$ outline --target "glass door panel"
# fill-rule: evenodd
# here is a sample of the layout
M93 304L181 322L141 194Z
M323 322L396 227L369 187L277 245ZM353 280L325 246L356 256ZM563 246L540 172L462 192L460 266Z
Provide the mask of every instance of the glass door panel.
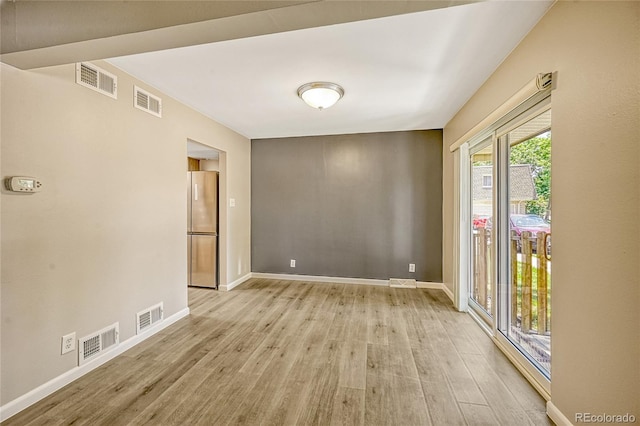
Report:
M507 309L506 316L500 323L500 330L546 377L550 379L551 359L550 345L551 341L550 319L551 315L551 131L551 110L547 111L508 132L501 140L507 151L508 176L504 204L501 210L506 218L500 225L505 228L503 235L508 235L500 252L505 271L509 271L507 279L501 280L509 287L501 290L501 305Z
M494 200L493 144L490 138L470 151L470 160L471 169L470 174L471 204L471 238L470 245L471 249L469 301L470 305L488 324L492 324L493 306L494 271L493 264L493 241L492 232Z

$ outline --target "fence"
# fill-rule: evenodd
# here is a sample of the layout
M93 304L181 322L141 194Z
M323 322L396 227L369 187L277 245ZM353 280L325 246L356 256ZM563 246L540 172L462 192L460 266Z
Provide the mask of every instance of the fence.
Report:
M473 234L473 253L472 258L474 263L473 266L474 279L472 293L472 298L488 312L491 312L490 300L491 290L491 279L490 275L491 267L491 262L490 258L492 238L491 237L491 230L481 227Z
M524 230L519 238L515 231L511 231L511 242L510 246L511 254L511 322L512 326L517 326L518 298L518 286L521 292L520 303L520 327L523 333L527 333L533 330L539 334L544 334L549 331L549 323L548 318L550 311L547 303L550 280L548 269L550 260L549 243L550 234L542 232L534 234ZM535 307L537 320L534 328L532 307L534 307L533 298L534 279L533 268L534 258L536 265L536 277L535 281L536 289ZM521 249L520 260L517 253L519 245ZM536 254L533 253L533 244L535 240Z
M550 263L549 240L550 234L542 232L535 234L523 230L521 237L512 229L510 242L511 300L511 325L517 327L520 319L520 328L523 333L536 332L540 334L545 334L550 331L549 326L550 309L548 303L548 295L550 287L550 278L548 270ZM473 281L472 298L487 311L491 313L491 290L492 286L491 265L491 250L492 238L490 229L478 228L473 234ZM534 254L533 245L534 241L536 249Z

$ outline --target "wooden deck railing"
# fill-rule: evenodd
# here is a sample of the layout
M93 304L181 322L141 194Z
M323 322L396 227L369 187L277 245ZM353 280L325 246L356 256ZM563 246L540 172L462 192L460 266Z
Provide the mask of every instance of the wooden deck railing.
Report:
M472 297L479 304L490 313L490 298L491 292L490 271L491 235L491 230L484 228L478 228L474 235L473 243L474 263L473 267L474 275L474 289Z
M511 313L512 311L511 322L513 326L517 326L518 298L518 287L520 287L521 295L520 318L521 322L520 327L523 332L527 333L533 330L539 334L546 334L549 330L548 317L549 311L547 299L550 281L548 271L550 257L547 251L547 244L550 234L539 231L536 235L524 230L519 238L515 232L511 230ZM536 320L534 325L533 316L533 262L534 257L536 261L536 278L535 282L536 290ZM521 251L521 256L519 260L517 254L518 243L520 243ZM534 240L536 244L536 254L533 253L533 244ZM520 267L520 273L517 272Z
M522 332L527 333L532 331L542 335L550 331L548 319L550 311L547 301L550 281L548 270L550 259L546 248L550 234L540 232L534 235L527 231L523 231L521 237L511 230L510 252L511 264L511 325L516 327L519 318ZM473 257L474 284L472 298L490 313L492 277L490 273L491 269L491 247L492 241L490 229L479 228L473 232ZM534 239L536 244L536 253L532 252Z

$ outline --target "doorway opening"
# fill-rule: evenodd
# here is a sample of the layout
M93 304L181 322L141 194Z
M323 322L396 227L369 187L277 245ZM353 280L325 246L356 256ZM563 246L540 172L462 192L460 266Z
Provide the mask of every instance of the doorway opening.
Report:
M226 157L223 152L207 145L190 140L187 142L186 205L187 215L186 232L187 240L186 244L187 250L186 280L188 286L217 289L222 285L226 284L226 268L222 268L226 254L226 235L224 231L226 222L225 205L224 201L226 196L226 170L225 163Z

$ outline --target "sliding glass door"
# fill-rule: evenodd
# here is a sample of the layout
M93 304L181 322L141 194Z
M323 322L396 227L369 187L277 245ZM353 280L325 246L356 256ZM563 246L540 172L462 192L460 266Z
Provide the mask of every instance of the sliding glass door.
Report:
M468 260L467 283L468 306L479 322L495 336L501 347L512 355L548 393L551 374L551 258L552 254L551 235L552 212L551 205L551 113L549 97L509 117L470 142L463 163L466 170L460 192L467 230L461 234Z
M551 332L550 328L551 310L551 145L551 110L547 110L509 128L499 137L501 151L505 153L504 158L508 172L504 175L505 189L500 195L501 226L505 237L501 244L500 269L506 272L500 294L503 300L498 329L546 378L550 378L551 364Z
M471 208L470 233L470 256L469 305L490 327L493 322L493 294L495 282L492 229L493 221L494 195L494 167L493 154L494 146L491 136L474 147L470 152L470 187L471 191L470 204Z

